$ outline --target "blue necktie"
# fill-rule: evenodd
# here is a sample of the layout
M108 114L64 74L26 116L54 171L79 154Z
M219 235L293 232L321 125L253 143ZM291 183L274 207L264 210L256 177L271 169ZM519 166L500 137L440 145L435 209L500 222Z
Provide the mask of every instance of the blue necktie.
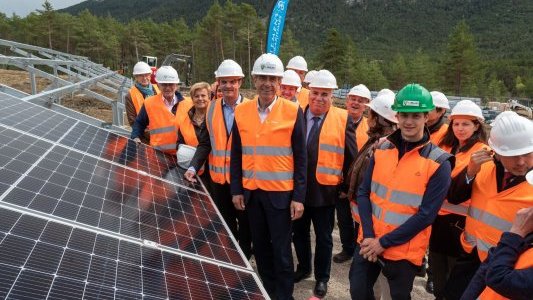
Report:
M318 137L319 125L320 117L316 117L316 116L312 118L313 122L313 124L309 132L307 140L307 144L308 146L311 145L315 142Z

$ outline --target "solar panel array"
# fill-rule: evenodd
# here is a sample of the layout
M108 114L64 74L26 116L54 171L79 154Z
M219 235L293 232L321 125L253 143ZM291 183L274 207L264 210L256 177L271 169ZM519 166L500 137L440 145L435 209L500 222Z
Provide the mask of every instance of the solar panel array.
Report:
M0 247L0 299L263 299L268 298L259 280L223 221L214 204L200 183L193 184L183 180L183 170L178 168L175 158L102 129L32 104L8 97L0 100Z

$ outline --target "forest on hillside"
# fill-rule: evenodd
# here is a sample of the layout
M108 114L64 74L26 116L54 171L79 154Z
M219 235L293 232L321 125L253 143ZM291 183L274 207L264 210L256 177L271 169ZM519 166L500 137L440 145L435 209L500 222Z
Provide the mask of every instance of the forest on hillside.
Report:
M479 28L487 21L472 22L478 17L472 12L452 24L433 24L436 11L447 12L443 5L459 1L435 1L435 11L421 13L427 16L424 26L405 25L405 20L414 20L414 12L407 10L397 20L369 22L365 28L350 25L350 19L337 18L335 27L317 28L326 22L320 18L336 12L343 17L342 5L333 0L327 11L313 3L303 8L297 6L298 0L293 0L290 5L309 12L289 15L280 54L284 62L294 55L304 55L312 69L327 68L335 74L340 84L349 85L364 83L375 90L386 87L397 89L409 82L419 82L431 89L436 89L455 95L482 97L486 100L505 100L509 97L533 97L533 58L530 48L505 52L490 46L490 35L500 36L502 30L508 30L508 48L521 47L520 38L514 36L516 30L523 30L522 41L530 38L533 29L522 21L532 14L533 9L525 10L514 24L488 26L493 30L484 31ZM107 10L105 16L85 9L74 14L55 10L46 0L43 8L25 17L0 15L0 38L36 45L85 56L114 69L126 65L130 67L143 55L157 56L161 61L168 53L190 54L194 59L193 80L213 80L213 71L223 59L230 58L239 62L248 75L254 60L263 51L266 32L264 15L269 1L246 1L252 4L227 1L222 4L217 1L202 9L204 1L196 1L196 21L192 22L189 15L166 9L167 13L155 18L151 15L126 19ZM378 26L402 31L405 44L391 44L392 36L377 36L372 32L383 32ZM442 42L432 42L431 38L412 40L417 36L428 36L427 31L443 32L444 25L450 25L448 32L438 37ZM391 1L379 0L384 8L401 11L399 4L425 1ZM357 1L357 5L366 5L366 12L380 18L373 1ZM144 11L163 10L165 0L152 0ZM494 1L473 1L464 1L474 5L498 6ZM317 30L315 35L303 34L302 26ZM135 16L126 3L121 1L125 6L121 9ZM359 30L368 33L366 38L357 38ZM117 1L108 0L101 3L112 3ZM185 5L191 1L179 1ZM516 1L523 4L529 1ZM174 17L167 16L170 11Z

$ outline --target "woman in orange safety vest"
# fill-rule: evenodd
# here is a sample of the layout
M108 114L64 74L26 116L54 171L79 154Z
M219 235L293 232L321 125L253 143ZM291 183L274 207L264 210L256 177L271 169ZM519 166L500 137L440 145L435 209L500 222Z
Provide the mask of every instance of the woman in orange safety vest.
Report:
M466 216L469 205L469 201L456 205L451 204L445 200L440 211L438 216L433 224L430 242L429 262L434 286L434 295L439 299L442 295L447 280L457 258L463 251L460 240L460 236L465 225ZM457 103L450 115L450 125L440 142L439 147L451 154L455 155L456 160L454 169L452 170L451 177L457 176L468 164L473 153L484 148L489 148L485 143L487 138L484 126L482 111L476 104L469 100L464 100Z

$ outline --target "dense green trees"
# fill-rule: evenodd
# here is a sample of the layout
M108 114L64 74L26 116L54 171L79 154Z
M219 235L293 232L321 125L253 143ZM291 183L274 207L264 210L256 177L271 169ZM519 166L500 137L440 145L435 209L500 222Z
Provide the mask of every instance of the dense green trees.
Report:
M505 100L505 96L533 97L533 67L529 56L495 53L487 36L480 37L471 33L470 22L475 22L477 33L483 20L458 22L453 29L428 19L420 20L409 26L402 25L399 18L412 19L416 11L404 9L411 6L423 7L416 1L401 9L403 15L384 21L385 11L378 12L374 4L368 3L359 8L353 17L335 20L339 27L324 31L324 22L317 19L330 13L345 15L345 4L334 2L326 8L318 2L297 9L314 12L306 17L293 13L300 1L295 0L289 12L287 24L282 42L280 56L285 63L296 54L306 57L310 69L327 68L336 75L339 86L352 86L361 82L375 90L387 87L396 90L410 82L418 82L430 89L441 90L447 94L478 96L493 100ZM167 54L176 53L191 55L194 60L193 81L214 79L213 72L222 60L230 58L239 62L247 76L245 86L251 86L249 74L254 61L264 49L266 31L265 20L256 11L257 6L264 13L261 1L251 1L247 4L240 1L215 1L208 9L203 1L197 0L197 9L185 15L182 11L164 12L164 4L146 7L146 13L137 19L128 19L127 14L115 15L121 22L109 15L96 16L85 9L76 16L54 10L49 1L44 1L43 8L25 17L0 15L0 38L13 40L86 56L115 70L124 64L131 67L143 55L157 56L160 63ZM420 40L430 30L448 33L447 43L437 43L437 37L427 40ZM449 1L436 1L436 9L449 10ZM142 2L123 3L123 8L138 9ZM393 43L392 33L402 36L402 44ZM302 26L308 27L316 33L312 36L304 33ZM387 3L389 9L400 9L398 2ZM376 36L376 32L391 32L391 35ZM361 20L368 20L370 14L373 20L354 26ZM155 19L148 18L156 12L162 17ZM431 12L426 6L423 11ZM509 44L518 45L514 40ZM409 27L412 32L405 32Z

